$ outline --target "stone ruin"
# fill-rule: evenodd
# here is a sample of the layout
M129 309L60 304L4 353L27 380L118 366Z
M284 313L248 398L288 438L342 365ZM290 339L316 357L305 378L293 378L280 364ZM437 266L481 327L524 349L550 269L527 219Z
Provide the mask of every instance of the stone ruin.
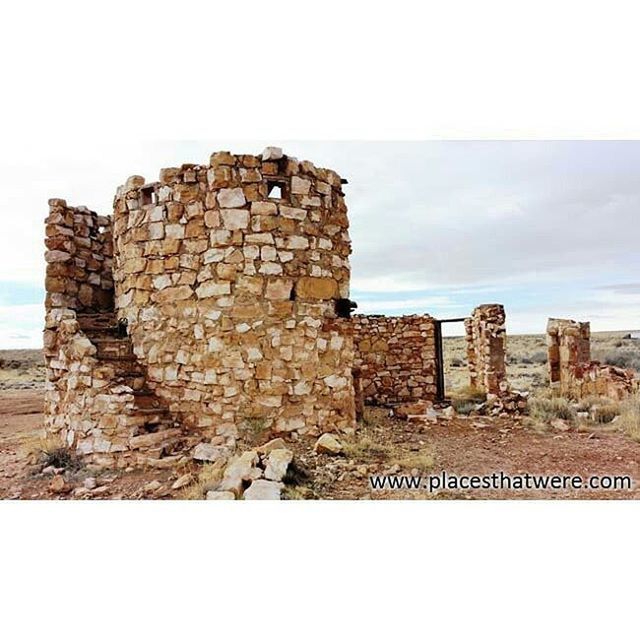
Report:
M353 319L353 330L355 354L354 366L364 403L383 406L422 401L435 402L445 401L442 354L439 350L441 346L441 322L427 314L396 317L377 315L356 315ZM506 374L506 336L504 307L498 304L487 304L477 307L469 318L464 319L466 335L470 386L486 395L492 407L498 411L520 411L526 406L526 399L510 389Z
M278 432L316 433L354 428L355 406L352 376L353 347L347 320L336 313L339 300L348 298L350 240L341 179L336 173L284 155L272 147L260 156L214 153L208 164L161 170L159 182L148 183L140 176L131 177L116 192L113 217L66 205L65 200L51 199L46 229L47 260L45 353L48 371L45 426L77 450L107 464L116 453L121 465L172 457L172 453L206 439L222 450L232 449L240 427L247 422Z
M47 376L45 407L45 429L97 464L171 466L187 452L205 448L209 461L230 456L244 428L279 434L316 435L353 430L364 403L388 405L441 398L442 356L438 354L438 321L428 315L400 317L350 316L350 241L342 178L336 173L290 157L270 146L260 156L213 153L208 164L162 169L157 183L133 175L116 192L113 215L99 215L84 207L72 207L61 199L50 199L46 228L46 317L44 341ZM493 395L508 398L504 360L504 311L500 305L482 305L466 324L472 384Z
M620 400L638 390L638 382L635 378L635 372L630 369L625 369L591 360L590 341L590 323L571 320L550 318L547 325L548 365L551 388L557 391L561 395L576 399L592 396L602 396Z
M504 307L498 304L486 304L477 307L469 318L465 319L465 325L468 365L470 373L470 386L489 395L501 396L509 392L509 387L506 374L506 335L505 322L506 318Z
M360 383L362 396L365 403L382 406L419 400L437 400L436 380L437 374L435 335L435 319L428 315L413 315L401 317L391 317L379 315L356 315L353 319L353 329L355 352L355 359L354 363Z

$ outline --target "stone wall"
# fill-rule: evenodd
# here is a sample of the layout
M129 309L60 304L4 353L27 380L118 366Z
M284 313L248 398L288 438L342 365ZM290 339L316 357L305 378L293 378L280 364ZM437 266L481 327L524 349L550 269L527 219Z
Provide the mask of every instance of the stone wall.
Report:
M355 362L364 400L367 404L386 405L406 402L419 399L436 400L436 366L435 321L430 315L415 315L399 317L390 317L378 315L355 315L353 319Z
M471 387L492 395L500 395L508 393L509 389L506 376L506 335L504 306L497 304L485 304L477 307L469 318L465 319L465 325L467 345L467 355Z
M134 175L116 192L114 221L116 304L118 318L127 320L135 356L146 368L148 384L187 430L232 441L247 421L272 431L310 433L353 428L356 420L352 377L353 351L349 320L336 317L335 300L348 297L350 241L341 179L336 173L283 155L279 149L268 148L262 156L213 153L209 163L161 170L159 182L146 184L143 178Z
M550 318L547 327L548 364L551 387L563 395L574 398L581 398L589 396L605 396L614 399L621 399L639 389L634 371L592 361L590 354L590 323L571 320Z
M166 410L160 405L148 401L155 398L145 391L144 373L127 358L126 341L115 343L120 346L114 354L112 341L107 350L103 342L92 341L83 330L76 312L69 309L52 309L47 316L45 347L48 377L45 398L45 430L82 455L90 456L95 464L124 467L145 462L161 464L171 462L173 449L182 440L182 433Z
M45 285L47 310L56 309L69 309L81 312L86 311L113 309L114 305L112 221L111 216L100 216L85 207L70 207L61 199L51 199L49 203L49 214L46 220L45 259L47 264Z

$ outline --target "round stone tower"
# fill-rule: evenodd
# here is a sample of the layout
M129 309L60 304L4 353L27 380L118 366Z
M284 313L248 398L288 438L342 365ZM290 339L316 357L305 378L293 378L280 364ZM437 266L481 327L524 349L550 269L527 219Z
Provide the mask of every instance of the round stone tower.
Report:
M355 411L352 374L353 346L348 323L340 310L348 306L350 239L341 178L334 172L285 156L280 149L270 147L260 156L213 153L208 165L186 165L161 171L159 182L149 184L139 176L132 177L116 192L113 230L115 299L116 314L132 340L134 356L145 369L147 382L187 433L221 443L234 437L244 427L313 434L354 427Z

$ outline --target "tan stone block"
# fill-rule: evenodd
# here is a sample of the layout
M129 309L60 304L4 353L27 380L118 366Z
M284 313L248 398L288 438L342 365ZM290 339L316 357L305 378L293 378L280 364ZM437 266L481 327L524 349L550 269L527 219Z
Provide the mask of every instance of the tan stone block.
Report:
M214 210L207 210L204 215L205 225L209 228L216 228L220 226L220 215L218 211Z
M212 154L210 158L210 165L213 167L217 167L223 165L234 166L236 163L236 159L234 155L227 151L221 151Z
M198 298L206 298L216 296L220 296L229 295L231 291L231 287L229 282L220 282L210 281L203 284L195 290Z
M184 300L189 299L193 294L192 287L184 285L185 286L173 287L168 288L156 293L155 298L157 302L162 303Z
M231 209L241 207L246 204L245 194L241 188L222 188L217 195L217 200L221 208L227 208Z
M242 209L221 209L220 214L222 221L223 227L230 230L248 229L249 221L249 211Z
M277 204L272 202L263 202L257 201L251 203L251 212L252 216L254 215L269 216L273 216L277 215L278 209Z
M268 281L266 286L265 297L270 300L289 300L294 282L290 279L284 278L276 278Z
M164 224L161 222L157 222L149 225L149 239L154 240L160 240L164 238Z
M262 177L261 172L254 168L240 168L240 178L243 183L256 183L262 181Z
M261 184L250 184L243 187L243 192L248 203L249 202L260 201L263 197L260 190L264 186Z
M303 277L298 280L295 285L296 299L314 299L327 300L335 298L338 293L338 286L336 281L331 278L325 278Z
M301 221L305 219L307 214L305 209L290 207L284 205L280 205L280 213L283 217L287 218Z
M238 267L234 264L218 263L216 266L216 274L218 279L231 281L234 280L238 271Z
M167 212L167 218L169 222L176 223L180 221L184 214L184 205L175 202L171 202L166 204Z
M205 231L204 220L201 218L197 218L189 221L186 226L185 234L185 238L199 238L205 236Z
M291 180L291 194L297 194L304 195L308 194L310 190L311 184L310 180L304 179L297 176L293 176Z

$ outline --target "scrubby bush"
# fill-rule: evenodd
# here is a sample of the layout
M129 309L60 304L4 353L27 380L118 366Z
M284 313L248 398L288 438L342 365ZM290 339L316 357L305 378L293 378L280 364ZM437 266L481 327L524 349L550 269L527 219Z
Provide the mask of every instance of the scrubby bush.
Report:
M473 401L461 398L453 398L451 401L451 405L455 410L457 414L462 415L468 415L473 412L476 407L478 403Z
M623 368L631 368L640 371L640 354L631 352L622 351L617 353L609 354L605 357L604 362L606 364Z
M575 418L575 410L566 398L537 396L530 399L528 405L528 412L531 417L540 420L548 422L555 419L559 419L571 421Z
M616 424L630 437L634 440L640 442L640 394L636 394L621 403L621 410L619 419Z

